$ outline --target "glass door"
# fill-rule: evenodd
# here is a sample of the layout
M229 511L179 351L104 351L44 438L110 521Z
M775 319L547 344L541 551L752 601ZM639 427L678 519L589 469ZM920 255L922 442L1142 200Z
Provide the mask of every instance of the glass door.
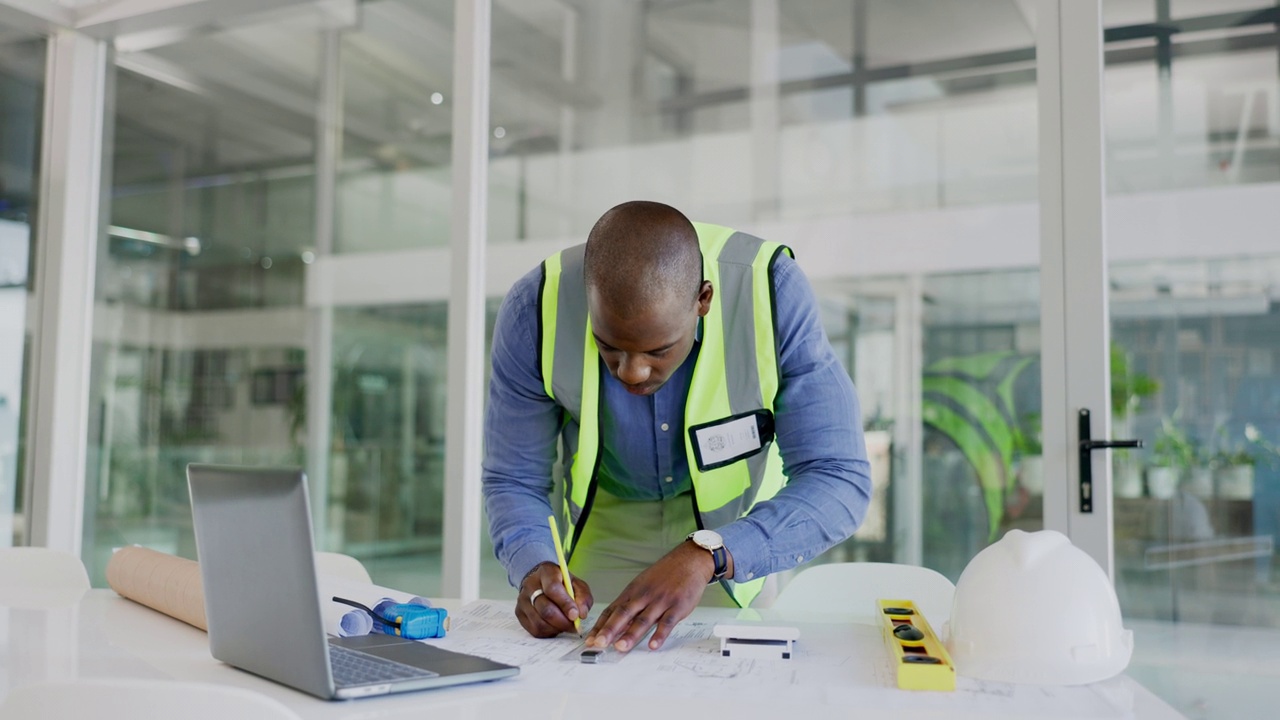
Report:
M1112 413L1119 431L1145 440L1144 450L1115 456L1115 580L1124 612L1138 635L1134 675L1181 710L1205 717L1240 716L1274 689L1274 679L1256 670L1249 650L1280 639L1280 570L1275 541L1280 528L1280 214L1280 61L1275 30L1280 11L1273 2L1154 2L1135 15L1131 4L1107 0L1108 36L1128 38L1108 44L1106 74ZM1159 655L1172 644L1193 649L1198 662L1172 666ZM1168 33L1143 32L1159 25Z

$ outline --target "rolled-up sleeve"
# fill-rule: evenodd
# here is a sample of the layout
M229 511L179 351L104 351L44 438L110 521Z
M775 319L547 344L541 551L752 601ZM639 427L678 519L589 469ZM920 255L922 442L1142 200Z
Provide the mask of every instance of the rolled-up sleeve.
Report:
M795 261L784 255L776 260L773 274L781 373L779 393L774 406L776 437L788 482L773 498L757 504L747 516L718 529L734 560L734 581L745 582L802 564L852 535L865 515L870 495L870 478L858 403L852 381L839 363L822 327L814 292Z
M541 271L539 267L517 282L502 303L497 316L491 353L492 371L484 423L483 493L495 554L506 569L513 587L538 563L557 560L546 518L552 513L549 498L553 485L552 467L556 459L556 444L561 418L561 408L546 395L540 376L536 344L537 294Z

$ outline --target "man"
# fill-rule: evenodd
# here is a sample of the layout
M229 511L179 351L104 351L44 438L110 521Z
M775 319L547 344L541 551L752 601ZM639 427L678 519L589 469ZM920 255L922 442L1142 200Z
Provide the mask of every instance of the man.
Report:
M611 209L596 223L585 244L554 255L515 284L498 313L492 352L493 371L485 427L484 491L494 548L518 593L516 615L524 628L539 638L572 631L597 596L614 599L587 634L587 645L629 651L653 628L648 647L656 650L698 603L747 606L760 592L766 576L802 563L851 535L865 514L870 485L856 396L822 329L813 292L785 247L717 226L693 224L676 209L654 202L628 202ZM548 522L557 440L564 446L563 536L576 602L565 591Z

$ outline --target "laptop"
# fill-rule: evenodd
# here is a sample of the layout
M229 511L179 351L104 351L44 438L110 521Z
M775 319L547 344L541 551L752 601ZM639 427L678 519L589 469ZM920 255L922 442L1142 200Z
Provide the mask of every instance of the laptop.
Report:
M300 469L267 469L191 464L187 470L212 657L251 673L325 699L349 699L494 680L517 675L520 668L386 634L340 638L326 636L319 595L306 478Z

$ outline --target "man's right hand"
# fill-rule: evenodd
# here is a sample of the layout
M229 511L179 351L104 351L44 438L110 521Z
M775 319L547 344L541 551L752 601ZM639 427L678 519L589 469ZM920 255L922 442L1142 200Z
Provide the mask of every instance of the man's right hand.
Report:
M563 632L576 633L573 620L586 617L593 603L593 598L589 587L586 582L571 575L576 604L565 589L560 568L557 563L545 562L535 567L523 580L519 589L515 613L521 625L534 637L543 638L555 637Z

